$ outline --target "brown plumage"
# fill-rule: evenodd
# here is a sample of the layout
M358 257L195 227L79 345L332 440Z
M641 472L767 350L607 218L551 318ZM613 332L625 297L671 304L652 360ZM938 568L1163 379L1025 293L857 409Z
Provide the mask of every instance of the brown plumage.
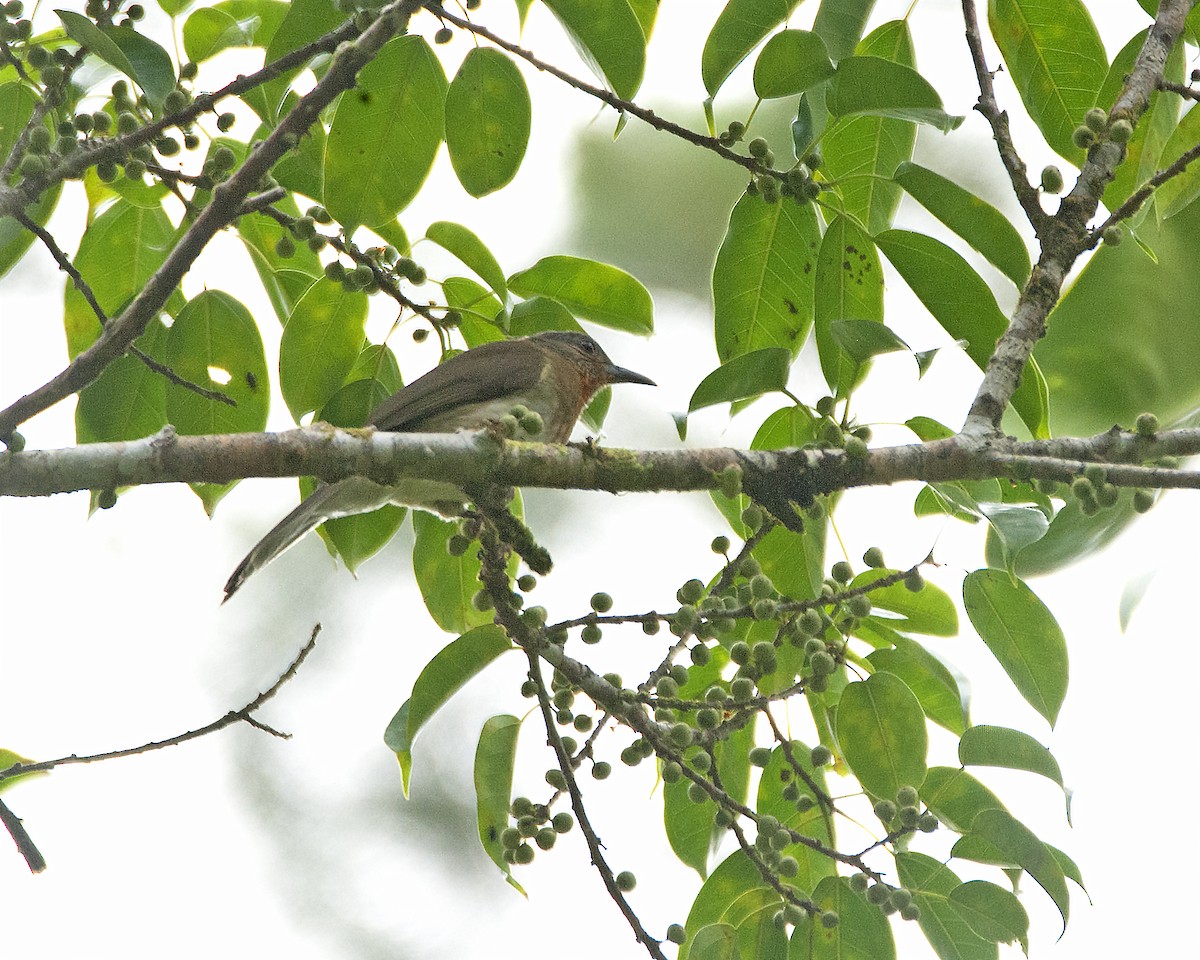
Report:
M383 401L368 418L368 425L390 432L449 432L483 427L522 405L540 415L544 425L535 438L547 442L565 442L588 401L603 386L614 383L654 383L643 375L614 365L592 337L578 332L551 331L519 339L488 343L457 355ZM248 578L325 520L369 511L388 503L399 503L448 515L460 512L466 498L462 491L451 484L435 481L406 481L388 487L357 476L330 484L323 484L265 535L233 572L224 588L226 601Z

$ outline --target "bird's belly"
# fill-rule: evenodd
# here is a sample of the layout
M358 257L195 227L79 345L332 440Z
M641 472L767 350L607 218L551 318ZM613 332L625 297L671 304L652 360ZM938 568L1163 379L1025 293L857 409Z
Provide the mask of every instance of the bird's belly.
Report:
M366 512L390 504L406 506L449 517L460 515L467 500L461 488L447 482L417 478L407 478L395 485L380 484L363 477L351 477L337 482L337 498L331 499L329 518L348 516Z

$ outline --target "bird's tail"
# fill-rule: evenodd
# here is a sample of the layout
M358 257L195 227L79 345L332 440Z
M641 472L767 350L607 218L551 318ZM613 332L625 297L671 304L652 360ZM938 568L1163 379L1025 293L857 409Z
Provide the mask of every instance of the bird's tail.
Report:
M223 603L237 591L249 576L264 567L288 549L307 533L326 520L341 513L331 501L339 484L327 484L319 487L286 516L259 541L234 570L225 585Z

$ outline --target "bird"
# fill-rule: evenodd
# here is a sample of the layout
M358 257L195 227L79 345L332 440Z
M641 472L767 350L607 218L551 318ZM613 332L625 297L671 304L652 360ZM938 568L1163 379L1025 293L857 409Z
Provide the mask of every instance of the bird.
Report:
M522 406L542 420L538 431L536 417L524 417L515 434L517 439L535 439L552 443L565 443L584 408L598 390L615 382L655 385L651 378L614 364L591 335L572 331L547 331L524 337L486 343L456 355L382 401L371 413L366 424L385 432L445 433L487 427ZM362 477L350 477L320 485L257 543L235 569L224 586L224 604L250 576L268 564L315 527L329 519L367 512L392 502L448 516L461 515L468 498L463 490L446 481L407 479L391 487Z

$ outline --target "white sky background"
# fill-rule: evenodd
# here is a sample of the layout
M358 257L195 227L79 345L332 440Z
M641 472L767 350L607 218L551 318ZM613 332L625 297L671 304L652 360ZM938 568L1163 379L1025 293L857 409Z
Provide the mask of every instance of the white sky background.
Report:
M0 838L0 898L5 956L80 957L537 957L563 950L578 958L644 955L591 871L577 830L519 875L530 900L509 891L476 842L470 760L480 723L491 714L527 710L515 691L522 665L515 656L477 681L430 726L417 745L413 800L406 803L381 731L427 659L449 639L430 622L410 577L408 534L363 569L358 582L334 567L311 537L220 607L220 589L231 567L296 496L289 481L244 482L209 520L186 488L147 488L123 496L117 509L86 519L86 496L0 501L0 578L6 599L0 647L0 745L40 758L131 746L200 726L245 703L282 671L318 620L325 625L316 653L260 717L295 736L286 744L244 727L144 757L61 770L4 794L50 862L46 873L32 878L17 853ZM973 720L1022 728L1051 747L1074 791L1073 828L1067 828L1057 787L1031 775L980 771L1017 816L1079 863L1096 906L1072 887L1072 924L1057 944L1057 914L1036 885L1026 880L1034 950L1039 957L1178 956L1197 946L1183 875L1200 852L1185 804L1196 774L1191 687L1198 667L1196 627L1176 612L1194 589L1200 499L1176 492L1104 554L1032 587L1057 615L1071 645L1071 688L1055 732L1024 704L969 627L935 649L973 678ZM706 544L725 526L704 497L531 493L530 514L556 560L556 571L533 595L556 619L578 613L594 589L608 589L621 610L664 608L682 581L715 572ZM516 183L482 202L465 197L443 156L425 192L403 219L413 237L434 219L458 219L477 231L511 271L559 249L570 218L570 140L591 121L611 130L612 115L545 76L525 71L535 101L534 140ZM677 446L670 418L716 361L710 335L687 336L709 309L705 290L696 299L657 297L657 336L647 343L601 330L613 359L656 378L659 389L618 388L606 431L610 446ZM588 791L611 864L640 877L632 902L652 932L684 919L699 880L666 849L650 764L630 776L619 764L612 779ZM930 578L955 594L963 572L981 564L978 531L911 515L912 488L853 493L837 516L850 558L879 543L894 566L921 559L933 545L945 566ZM62 367L61 276L36 248L0 289L0 403L34 388ZM987 128L976 114L957 3L922 0L912 18L920 67L967 122L950 140L922 130L917 152L927 159L986 149ZM898 422L918 412L960 423L978 374L947 350L920 383L907 357L883 357L856 405L863 420ZM721 3L666 1L651 46L642 102L669 116L689 113L702 98L698 52ZM244 297L260 317L271 312L234 240L222 236L185 282L190 295L206 280ZM730 424L719 410L694 418L689 444L745 444L769 408L765 403ZM888 322L918 347L945 342L916 300L892 278ZM536 7L522 42L545 58L584 73L547 12ZM23 427L31 448L72 443L72 407L65 403ZM1107 2L1099 25L1111 55L1145 21L1135 2ZM647 641L637 632L608 636L595 654L629 676ZM537 795L548 760L533 728L524 739L516 789ZM1117 604L1126 582L1147 571L1156 576L1126 635L1117 628ZM68 250L81 230L82 210L65 204L52 226ZM902 958L933 956L914 924L896 925ZM1053 159L1034 131L1017 128L1031 170ZM411 348L400 339L406 376L433 363L433 347ZM823 393L814 365L794 386L810 403ZM881 0L871 25L904 14L908 2ZM994 201L1011 210L995 159L988 161ZM741 69L717 105L749 90L749 69ZM507 0L487 0L486 22L512 16ZM791 714L797 736L809 736L802 707ZM879 428L878 442L905 442L906 433ZM378 332L387 330L387 306L376 303ZM997 875L956 863L964 877ZM1002 74L999 92L1021 113ZM796 21L806 26L817 4L809 2ZM289 426L280 401L271 426ZM925 223L907 204L906 223Z

